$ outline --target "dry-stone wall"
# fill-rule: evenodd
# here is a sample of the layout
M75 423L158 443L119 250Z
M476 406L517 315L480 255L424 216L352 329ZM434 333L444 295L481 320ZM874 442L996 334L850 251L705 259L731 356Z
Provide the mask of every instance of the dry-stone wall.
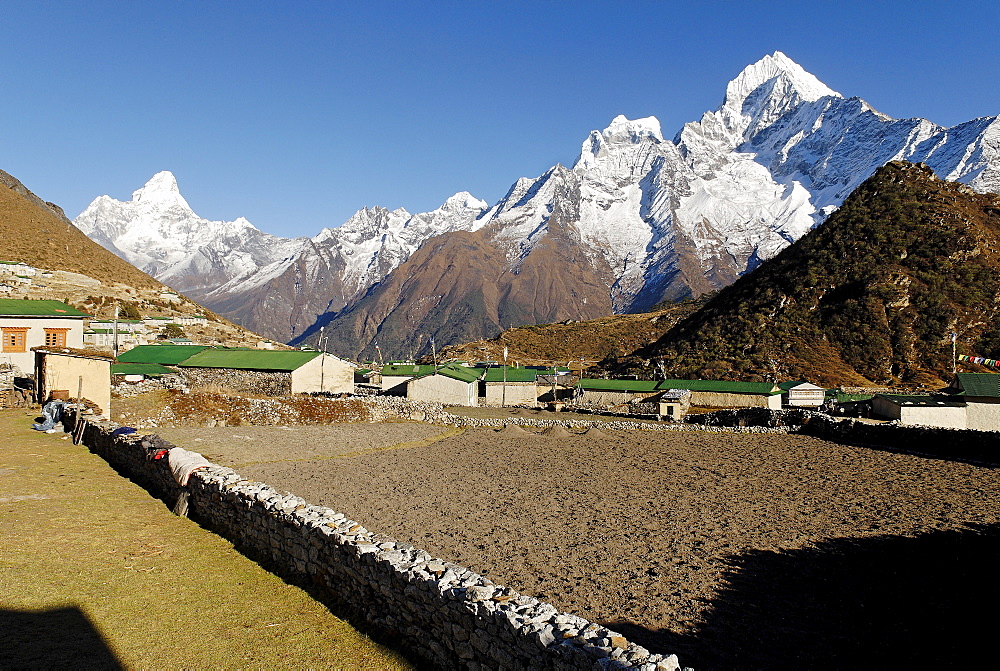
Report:
M244 479L232 469L214 466L193 473L186 489L175 483L165 459L148 461L141 436L112 436L113 423L85 425L81 441L119 470L170 504L186 493L189 515L233 541L240 549L260 559L284 577L313 587L315 593L375 634L398 643L411 654L437 667L479 669L640 669L644 671L678 671L679 665L675 655L653 654L615 632L576 616L559 612L554 606L495 584L465 568L433 557L423 550L377 535L332 509L313 506L291 494L279 492L265 484Z
M689 417L684 421L708 427L729 427L749 429L756 427L766 430L785 428L833 442L857 444L926 455L937 458L963 460L1000 465L1000 432L911 425L902 425L895 421L876 423L844 418L835 418L823 413L805 410L771 410L763 408L747 408L736 410L723 410Z
M112 395L119 398L126 398L157 390L173 390L182 391L189 388L182 374L166 374L159 377L149 377L137 382L127 382L124 375L112 375L111 386Z
M291 373L274 371L259 371L212 368L184 368L184 373L191 388L222 388L242 394L261 396L286 396L291 394Z

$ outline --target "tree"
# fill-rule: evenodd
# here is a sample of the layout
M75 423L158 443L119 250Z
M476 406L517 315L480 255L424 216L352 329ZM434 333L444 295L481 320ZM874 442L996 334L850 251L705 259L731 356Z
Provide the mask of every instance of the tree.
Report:
M169 323L164 326L162 332L165 338L171 339L174 338L181 338L186 337L186 335L182 328L177 323Z

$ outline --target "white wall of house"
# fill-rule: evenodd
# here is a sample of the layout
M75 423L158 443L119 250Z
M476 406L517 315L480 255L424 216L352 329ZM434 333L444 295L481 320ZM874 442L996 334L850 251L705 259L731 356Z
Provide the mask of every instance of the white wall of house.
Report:
M825 400L825 389L821 387L808 383L804 383L791 388L787 391L787 405L794 407L817 407L822 406Z
M413 376L403 376L383 375L381 378L381 390L386 391L403 384L412 379Z
M354 393L354 377L355 365L338 357L328 354L321 354L308 362L291 373L291 393L306 393L323 391L333 393Z
M13 348L8 346L5 340L0 350L0 362L9 362L17 366L27 375L34 369L34 355L30 348L46 345L45 338L45 329L66 329L66 347L83 349L83 318L42 317L0 317L0 329L7 328L26 328L24 351L14 351L21 348Z
M889 399L876 396L871 400L873 413L879 417L891 420L896 420L903 424L963 429L973 427L967 427L967 408L960 406L944 406L902 405Z
M508 405L536 405L539 394L537 385L533 382L508 382L504 391L504 382L485 382L485 396L480 400L484 406L501 406L504 402Z
M1000 399L993 399L981 397L977 397L972 399L966 399L967 403L967 428L971 429L987 431L996 431L1000 430Z
M439 374L413 379L406 383L407 397L412 400L439 402L448 405L474 406L478 405L477 390L477 382L468 383Z

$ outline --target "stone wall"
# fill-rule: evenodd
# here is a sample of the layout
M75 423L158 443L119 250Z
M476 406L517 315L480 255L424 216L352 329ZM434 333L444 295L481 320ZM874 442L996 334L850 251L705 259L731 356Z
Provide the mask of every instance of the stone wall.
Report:
M203 389L218 390L223 389L242 394L257 396L286 396L292 394L292 374L287 372L242 370L213 368L191 368L185 367L183 371L189 385L194 390Z
M266 484L245 479L231 469L217 466L194 472L186 489L174 483L166 460L147 460L140 436L112 436L113 423L85 425L81 441L120 471L171 505L186 493L189 514L193 519L231 540L239 548L290 581L311 586L313 594L377 637L387 640L434 667L480 669L640 669L644 671L678 671L679 665L675 655L653 654L603 626L557 610L554 606L495 584L465 568L433 557L425 551L371 532L332 509L314 506L291 494L278 492Z
M111 392L113 397L124 398L136 396L147 392L159 390L173 390L182 391L189 388L183 376L179 374L167 374L157 377L147 377L137 382L129 382L125 380L126 375L111 375Z
M727 410L690 416L685 419L686 423L712 427L735 427L771 429L778 427L791 428L796 432L839 443L856 444L924 455L937 458L961 460L1000 465L1000 432L911 425L902 425L896 422L874 423L851 419L835 418L823 413L797 409L775 411L762 408L749 408L737 410Z

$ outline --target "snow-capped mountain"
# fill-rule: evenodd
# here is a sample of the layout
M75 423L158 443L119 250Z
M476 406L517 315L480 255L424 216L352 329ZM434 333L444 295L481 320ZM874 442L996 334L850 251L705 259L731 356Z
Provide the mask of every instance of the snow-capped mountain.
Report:
M558 164L535 179L519 178L503 198L490 207L462 192L433 212L417 215L375 208L361 210L340 228L326 229L312 239L282 240L263 245L272 256L255 256L254 233L234 233L248 222L209 222L197 244L219 253L186 252L199 232L191 230L187 208L172 179L141 189L130 204L98 198L75 223L101 243L183 290L176 277L204 289L201 300L236 321L284 340L309 338L309 324L327 324L329 333L348 323L343 340L365 346L379 332L384 351L391 331L402 344L426 320L425 339L436 331L451 339L464 337L460 323L475 324L469 336L534 319L587 317L598 309L629 312L723 287L774 255L825 219L852 190L884 163L897 159L926 163L942 178L961 181L979 191L1000 191L1000 120L986 116L948 129L922 119L893 120L858 98L844 98L778 51L747 67L727 85L721 105L666 140L655 117L633 120L618 115L606 129L589 133L571 169ZM459 235L477 254L438 241L435 248L453 260L443 266L428 254L414 255L431 237ZM462 291L448 291L448 282L461 277ZM478 274L456 267L464 263L480 264ZM443 277L421 278L419 272L444 273ZM146 215L144 200L157 203ZM462 307L448 307L451 296Z
M180 193L175 177L168 170L156 174L141 188L133 192L132 201L121 202L106 195L96 198L73 222L82 231L100 244L161 281L179 290L194 295L296 253L305 244L305 238L291 239L277 237L260 231L242 217L232 221L210 221L196 215Z
M359 211L339 228L327 228L306 242L294 256L282 259L235 278L200 297L203 302L231 319L282 341L290 341L314 323L319 315L339 310L380 281L429 239L440 234L472 228L487 204L464 192L459 192L433 211L411 215L404 208L391 211L381 207L365 208Z
M412 215L404 209L390 211L380 207L361 209L339 228L327 228L312 238L283 238L263 233L242 217L230 222L210 221L196 215L180 193L176 180L168 170L156 174L125 203L106 196L97 197L73 222L91 238L144 271L252 330L282 340L290 340L326 311L339 309L386 275L430 237L455 230L469 229L488 204L465 192L457 193L434 211Z

